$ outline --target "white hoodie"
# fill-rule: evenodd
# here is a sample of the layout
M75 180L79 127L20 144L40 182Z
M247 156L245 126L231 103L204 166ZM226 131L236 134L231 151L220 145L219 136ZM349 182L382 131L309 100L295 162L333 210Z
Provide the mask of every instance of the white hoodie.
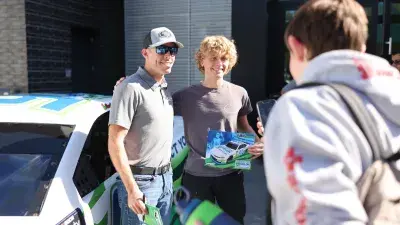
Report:
M331 88L324 86L293 90L282 96L277 102L270 114L265 131L265 149L264 156L265 170L269 189L274 199L273 219L275 224L366 224L368 218L359 199L355 184L367 167L371 164L372 158L371 150L366 139L354 121L337 93ZM400 149L400 73L384 59L368 54L347 50L338 50L322 54L310 62L298 84L314 81L319 82L342 82L359 91L369 111L373 114L385 148L381 154L386 157Z

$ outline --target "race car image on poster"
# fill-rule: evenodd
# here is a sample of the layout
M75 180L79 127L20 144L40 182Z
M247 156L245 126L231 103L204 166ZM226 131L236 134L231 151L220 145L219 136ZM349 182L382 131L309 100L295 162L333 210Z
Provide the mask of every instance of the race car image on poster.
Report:
M229 141L228 143L214 147L211 151L210 149L211 158L214 160L218 163L226 163L233 160L238 157L246 153L247 148L249 145L245 143L241 142Z
M254 144L255 140L255 134L248 133L232 132L213 130L209 130L208 132L205 162L205 166L217 168L227 168L242 169L247 170L251 169L251 154L247 150L250 145Z

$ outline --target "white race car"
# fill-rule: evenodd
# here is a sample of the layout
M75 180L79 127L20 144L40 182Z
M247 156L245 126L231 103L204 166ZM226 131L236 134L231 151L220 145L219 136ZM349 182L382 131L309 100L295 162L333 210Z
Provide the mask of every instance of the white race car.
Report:
M120 224L119 209L115 184L117 175L110 159L107 148L109 111L111 96L80 94L69 95L65 94L33 94L29 95L0 96L0 224L9 225L59 225L103 225ZM184 144L181 138L183 134L183 129L175 139ZM174 151L176 155L179 151L180 144L174 144Z
M218 163L224 164L231 161L236 158L244 154L246 151L249 145L245 143L236 141L229 141L228 143L214 147L210 152L211 158Z

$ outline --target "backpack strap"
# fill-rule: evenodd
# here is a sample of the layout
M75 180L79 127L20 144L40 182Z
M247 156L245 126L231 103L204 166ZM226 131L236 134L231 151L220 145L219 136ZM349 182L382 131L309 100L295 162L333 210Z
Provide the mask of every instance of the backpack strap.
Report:
M392 162L396 161L400 159L400 150L398 151L384 160L387 162Z
M378 131L375 124L372 116L367 110L363 103L361 97L357 94L355 90L344 84L340 83L323 83L314 82L310 83L306 83L297 87L298 88L317 86L325 85L330 87L336 91L339 95L349 110L355 122L361 130L366 138L371 148L374 161L381 159L381 155L380 153L383 148ZM400 152L395 154L399 154L400 158Z

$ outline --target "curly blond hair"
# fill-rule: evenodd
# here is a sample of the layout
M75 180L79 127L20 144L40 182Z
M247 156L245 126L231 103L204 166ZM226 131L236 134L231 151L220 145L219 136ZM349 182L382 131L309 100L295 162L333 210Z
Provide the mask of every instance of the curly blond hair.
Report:
M237 62L238 56L237 52L236 47L233 40L229 40L229 39L223 36L206 36L202 41L198 50L195 55L196 64L200 72L204 74L204 68L201 64L203 60L206 56L210 54L213 56L218 56L220 57L225 56L229 61L229 65L228 69L226 73L230 72L233 67Z

